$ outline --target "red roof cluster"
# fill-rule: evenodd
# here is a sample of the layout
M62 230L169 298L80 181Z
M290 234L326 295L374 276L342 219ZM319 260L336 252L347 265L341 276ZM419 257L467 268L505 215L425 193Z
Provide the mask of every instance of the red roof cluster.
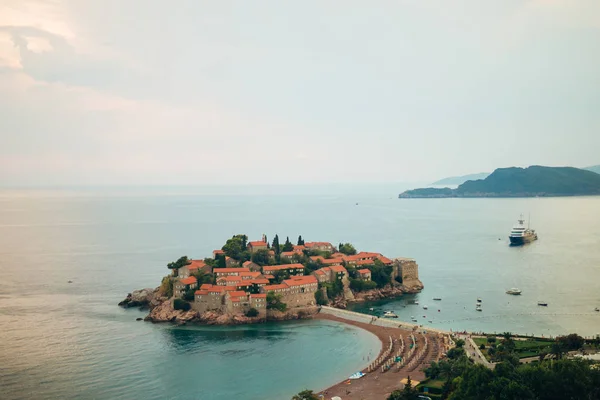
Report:
M248 244L253 247L267 247L267 243L263 241L252 241L248 243Z
M295 269L304 269L304 265L297 263L293 264L288 264L269 266L264 266L263 269L264 272L272 272L280 270Z
M212 271L216 274L223 273L233 273L237 272L240 273L249 272L251 271L247 268L243 267L237 267L233 268L216 268Z
M317 279L313 276L312 275L309 275L305 276L297 276L283 281L283 285L284 284L290 287L311 284L316 284L318 283Z
M194 277L193 276L183 279L181 279L180 282L181 283L185 285L191 285L197 283L197 279Z
M368 269L364 268L365 269L361 269L357 271L360 274L369 274L372 272Z

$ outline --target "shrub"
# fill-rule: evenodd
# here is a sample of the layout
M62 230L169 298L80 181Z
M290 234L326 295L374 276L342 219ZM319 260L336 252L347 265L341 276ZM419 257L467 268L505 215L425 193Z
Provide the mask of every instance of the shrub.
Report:
M485 350L485 346L483 343L478 347L483 350L484 348Z
M161 285L159 291L165 296L169 298L173 296L173 281L170 276L165 276L162 280Z
M248 317L257 317L259 315L259 311L255 308L251 308L244 314Z
M181 299L175 299L173 304L173 308L176 310L180 310L187 311L191 309L191 305L187 302Z
M317 305L327 305L327 301L321 289L320 289L315 292L315 298Z

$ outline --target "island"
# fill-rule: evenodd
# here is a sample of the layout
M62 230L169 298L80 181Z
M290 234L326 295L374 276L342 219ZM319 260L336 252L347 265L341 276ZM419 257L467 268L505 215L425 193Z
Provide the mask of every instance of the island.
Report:
M166 265L170 272L157 288L137 290L129 294L119 305L126 308L137 307L151 310L144 320L154 322L217 324L225 325L308 318L317 313L321 305L344 309L349 302L391 298L407 293L416 293L424 288L418 277L418 264L413 259L401 258L389 259L380 253L357 251L351 243L340 243L337 248L328 242L305 242L301 235L294 246L287 237L282 245L277 234L270 244L265 234L259 241L248 241L247 235L239 234L227 240L221 249L214 250L211 258L193 259L184 256Z
M453 185L457 186L469 180L476 180L483 179L487 178L490 174L488 171L483 173L470 174L468 175L451 177L445 178L432 183L431 186Z
M540 197L594 195L600 195L600 175L591 171L570 167L559 167L531 166L527 168L510 167L497 169L485 179L465 181L455 189L445 188L421 188L406 191L400 194L398 198L467 198L490 197Z

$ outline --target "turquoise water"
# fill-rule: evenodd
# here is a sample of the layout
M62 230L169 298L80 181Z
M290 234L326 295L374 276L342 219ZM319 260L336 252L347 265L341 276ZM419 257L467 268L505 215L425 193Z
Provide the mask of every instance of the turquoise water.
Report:
M430 310L407 304L408 297L386 304L367 305L380 309L394 309L405 319L413 315L442 328L546 334L551 335L576 331L586 335L600 333L600 314L593 311L600 303L600 197L540 199L453 199L397 200L394 195L401 190L376 188L312 188L307 186L281 192L275 188L203 189L0 191L0 374L2 398L71 398L284 399L306 387L323 388L358 370L380 345L372 335L348 326L320 321L312 321L230 328L196 327L179 328L134 321L144 313L115 306L131 289L156 286L166 271L165 264L183 254L193 257L207 256L233 234L244 232L253 237L278 234L295 240L300 233L307 240L350 241L363 250L379 251L389 256L416 257L426 289L415 297ZM507 235L518 214L530 212L541 240L521 248L509 248ZM507 296L503 291L515 285L524 291L521 297ZM475 298L483 297L484 312L475 312ZM549 302L548 308L536 307L538 299ZM431 297L442 297L442 302L432 302Z

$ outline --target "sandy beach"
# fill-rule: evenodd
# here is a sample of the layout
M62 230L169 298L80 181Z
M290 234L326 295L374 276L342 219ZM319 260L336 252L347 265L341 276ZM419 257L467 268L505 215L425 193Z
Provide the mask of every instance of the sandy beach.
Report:
M327 399L338 396L345 400L386 400L392 391L403 388L401 380L409 376L414 381L421 381L425 378L423 370L430 362L438 359L445 350L442 335L435 333L424 333L420 330L411 331L403 329L388 327L353 321L328 314L320 313L313 318L334 321L349 324L366 330L377 336L382 343L382 348L378 357L383 358L382 364L386 364L390 359L393 364L391 368L382 370L381 365L371 371L367 368L362 370L366 375L359 379L353 380L347 379L317 393ZM401 356L405 360L404 365L400 368L393 361L395 356L400 350ZM410 345L412 341L411 334L415 336L416 346L414 351L410 353ZM390 336L392 340L392 348L389 352L390 342ZM422 353L421 357L417 358Z

